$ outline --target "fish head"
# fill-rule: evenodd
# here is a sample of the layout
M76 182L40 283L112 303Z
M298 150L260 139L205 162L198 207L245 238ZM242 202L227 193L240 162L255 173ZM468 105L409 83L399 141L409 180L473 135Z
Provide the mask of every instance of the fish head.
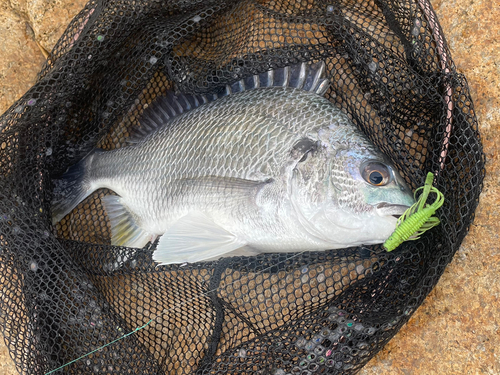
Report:
M294 209L305 231L319 240L329 244L334 248L382 243L391 235L396 226L397 220L415 201L412 193L389 159L379 151L365 138L356 132L352 132L349 137L341 137L341 141L324 142L320 139L308 143L301 139L301 145L311 145L308 152L298 160L294 168L292 187L292 198Z

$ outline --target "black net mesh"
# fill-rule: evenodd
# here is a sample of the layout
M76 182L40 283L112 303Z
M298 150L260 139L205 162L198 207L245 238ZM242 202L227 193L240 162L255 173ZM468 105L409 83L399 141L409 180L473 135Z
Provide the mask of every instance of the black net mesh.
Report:
M0 118L0 238L1 326L12 357L22 374L43 374L134 331L136 332L62 368L58 373L205 374L351 374L357 372L399 330L432 289L465 236L474 215L484 175L484 157L465 77L457 73L436 19L428 0L321 0L225 1L92 0L71 23L38 77L38 82ZM438 215L443 223L417 241L407 242L391 254L376 246L322 252L275 254L243 258L230 258L180 267L176 265L157 267L151 259L153 245L138 251L110 246L109 223L100 199L112 191L98 190L53 228L50 221L52 181L96 146L107 150L123 146L146 105L170 88L192 93L207 93L246 76L304 61L325 61L331 86L325 97L343 110L396 165L412 189L422 185L427 171L437 171L436 185L447 198ZM129 253L120 267L109 267L124 250Z

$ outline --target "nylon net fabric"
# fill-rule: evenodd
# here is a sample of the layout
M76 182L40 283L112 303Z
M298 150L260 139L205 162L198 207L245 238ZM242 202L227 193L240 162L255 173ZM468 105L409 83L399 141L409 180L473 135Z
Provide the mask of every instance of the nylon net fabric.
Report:
M122 1L90 1L69 26L40 73L37 83L0 118L0 238L1 326L11 355L22 374L44 374L146 325L134 333L57 371L72 374L354 374L389 341L427 296L460 245L474 217L484 174L484 157L465 77L457 73L431 5L425 0L328 1L306 0L181 1L166 3L150 0ZM443 223L416 241L407 242L395 251L387 254L379 245L322 252L274 254L186 265L157 266L151 261L152 245L140 250L111 247L109 223L100 199L113 191L98 190L53 228L50 220L52 180L97 146L107 150L124 146L145 107L171 87L190 93L208 93L247 76L300 62L325 60L331 85L325 96L350 116L354 123L390 158L413 189L422 185L427 171L437 172L436 186L446 197L445 205L436 213Z

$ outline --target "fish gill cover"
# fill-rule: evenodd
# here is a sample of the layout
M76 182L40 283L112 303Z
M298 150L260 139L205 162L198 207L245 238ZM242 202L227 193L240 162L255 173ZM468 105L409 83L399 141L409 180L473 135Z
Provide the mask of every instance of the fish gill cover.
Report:
M465 78L456 71L434 12L427 1L184 1L179 2L141 1L90 1L69 26L40 73L37 83L0 118L0 280L2 285L0 322L10 353L22 374L45 374L64 365L57 373L80 374L100 373L161 374L354 374L390 340L430 292L463 240L472 221L484 178L484 159L473 108ZM110 225L101 200L113 192L101 189L92 194L58 224L52 226L51 207L55 179L97 147L110 150L125 146L137 127L142 113L155 99L170 90L199 95L220 93L224 86L255 74L307 61L325 61L330 87L324 96L344 112L394 164L412 190L422 186L428 171L436 173L435 185L445 196L444 206L436 213L442 224L388 254L380 245L316 252L268 254L184 265L178 264L158 267L152 259L154 244L140 250L110 246Z

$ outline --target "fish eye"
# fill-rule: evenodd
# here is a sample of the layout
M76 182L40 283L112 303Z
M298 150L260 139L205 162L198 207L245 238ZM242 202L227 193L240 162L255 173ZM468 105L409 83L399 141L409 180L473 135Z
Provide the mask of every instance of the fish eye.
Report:
M383 186L389 183L391 179L391 175L390 170L388 166L382 163L378 162L369 162L361 166L361 174L364 180L370 184L376 186Z

